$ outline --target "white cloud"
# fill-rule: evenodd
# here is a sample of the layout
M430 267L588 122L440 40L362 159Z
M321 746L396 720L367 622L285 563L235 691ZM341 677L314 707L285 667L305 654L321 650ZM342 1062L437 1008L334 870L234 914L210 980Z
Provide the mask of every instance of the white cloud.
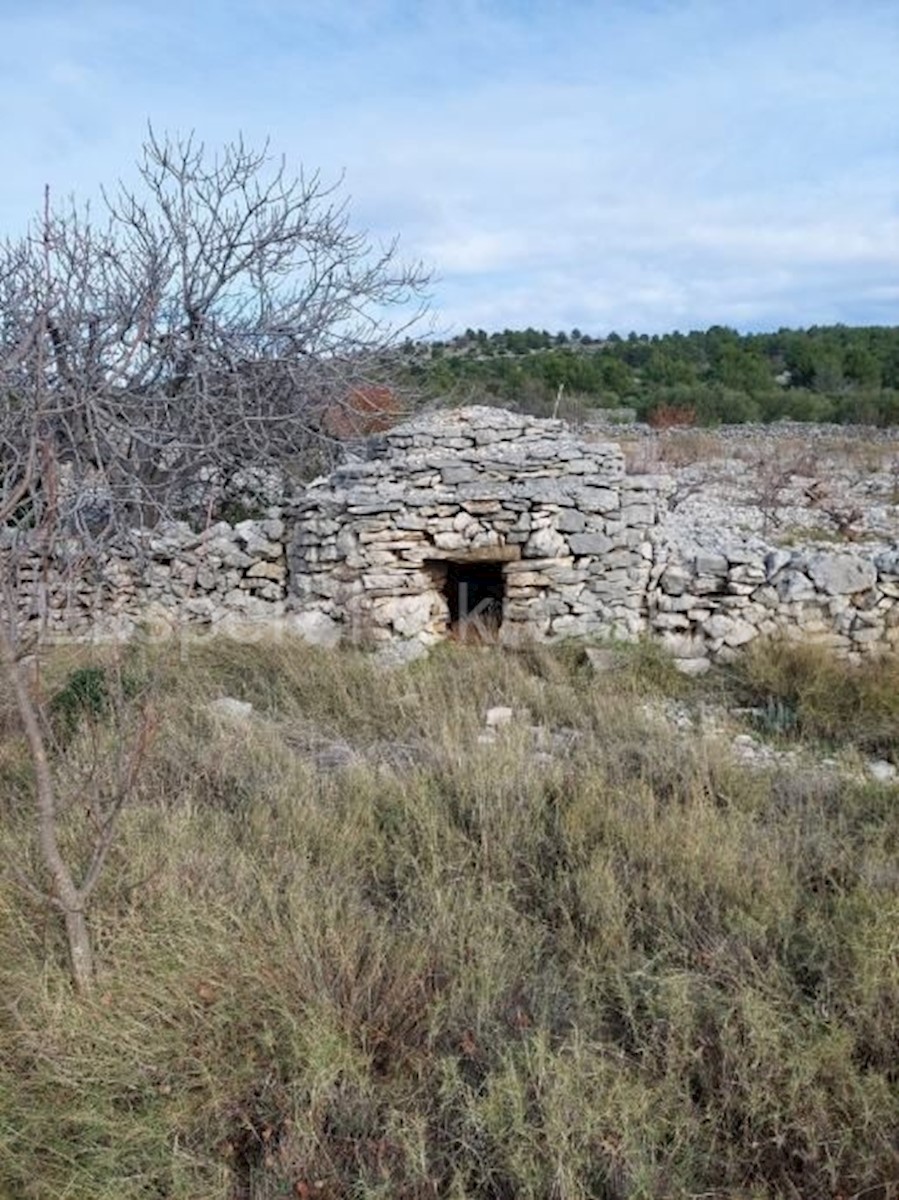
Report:
M194 128L212 141L242 132L334 177L344 167L356 218L381 239L399 231L407 254L431 260L439 276L435 291L439 324L660 329L726 322L756 326L843 320L891 320L899 252L899 141L894 128L899 99L899 14L894 5L871 0L857 7L801 0L788 8L769 0L722 5L700 0L666 4L570 1L564 8L495 1L333 0L327 7L302 0L203 0L191 6L164 0L148 9L93 1L37 0L0 15L0 115L7 135L0 152L0 223L13 230L38 205L43 183L85 194L128 170L149 116L158 128Z

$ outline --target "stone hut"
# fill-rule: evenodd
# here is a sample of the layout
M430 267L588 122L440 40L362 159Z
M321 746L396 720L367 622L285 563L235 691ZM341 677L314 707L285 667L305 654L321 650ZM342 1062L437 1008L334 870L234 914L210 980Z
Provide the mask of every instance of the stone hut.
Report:
M428 645L447 637L480 638L507 643L592 634L632 638L646 626L646 601L659 518L654 478L625 475L622 452L616 445L576 438L562 421L535 418L488 407L470 407L420 416L367 443L362 456L313 483L296 509L288 549L294 621L298 630L322 642L350 639L383 642L399 639Z

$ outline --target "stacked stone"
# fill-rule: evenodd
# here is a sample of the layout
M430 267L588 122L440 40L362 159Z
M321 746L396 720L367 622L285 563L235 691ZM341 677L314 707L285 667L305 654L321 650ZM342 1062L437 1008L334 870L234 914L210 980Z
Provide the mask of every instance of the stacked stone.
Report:
M648 596L650 625L687 673L705 670L714 659L725 660L759 635L784 636L830 647L838 654L856 658L869 651L899 646L899 549L868 555L846 552L832 553L810 548L761 550L735 545L720 553L674 554L655 568Z
M283 617L286 605L286 526L276 509L264 519L242 521L232 526L222 521L197 534L186 523L174 523L145 535L135 535L132 545L109 550L99 560L74 541L59 541L46 556L11 547L0 553L0 569L14 574L20 629L33 638L124 638L140 633L167 633L177 626L232 628L255 622L273 623Z
M407 637L427 644L446 636L449 610L440 582L440 563L502 562L504 601L500 637L503 642L591 634L631 637L644 628L645 594L653 563L658 520L656 479L625 475L622 453L614 444L578 440L561 421L539 419L485 407L472 407L418 418L380 437L368 460L349 463L311 486L297 510L288 559L298 627L325 642L343 636L380 641Z
M899 550L782 549L722 532L710 550L673 519L660 523L659 506L667 485L657 477L626 475L618 446L577 437L561 422L477 407L419 417L369 442L365 454L311 485L293 508L271 507L262 519L216 524L199 533L183 522L145 533L99 561L76 542L59 541L49 554L29 553L10 531L0 529L0 619L3 594L16 596L21 629L49 637L121 637L186 629L244 634L248 626L285 628L325 644L348 638L392 643L400 649L427 645L448 635L450 619L450 566L487 564L502 578L502 643L573 636L632 637L647 629L660 637L686 671L704 671L715 659L726 660L759 635L782 635L820 643L851 657L899 645Z
M174 527L149 542L150 559L145 575L145 599L155 620L199 624L223 628L244 624L277 622L284 615L287 590L286 526L277 508L264 519L249 519L232 524L222 521L195 535L185 526ZM147 620L146 606L143 619Z

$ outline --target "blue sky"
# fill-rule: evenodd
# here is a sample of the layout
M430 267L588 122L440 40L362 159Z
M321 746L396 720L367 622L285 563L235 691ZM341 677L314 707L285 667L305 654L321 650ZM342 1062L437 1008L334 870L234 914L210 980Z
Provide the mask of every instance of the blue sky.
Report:
M149 119L158 131L194 131L212 145L241 133L254 145L266 139L295 166L344 176L355 224L384 240L398 232L404 252L434 268L433 323L442 334L472 326L655 332L729 324L745 330L837 322L899 324L899 1L757 0L418 0L152 0L0 0L0 232L18 234L40 205L43 187L86 198L131 170Z

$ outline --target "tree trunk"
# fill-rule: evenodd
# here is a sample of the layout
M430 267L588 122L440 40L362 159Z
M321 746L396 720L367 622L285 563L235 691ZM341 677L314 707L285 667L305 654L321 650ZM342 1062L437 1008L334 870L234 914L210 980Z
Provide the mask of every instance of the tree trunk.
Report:
M65 911L65 926L72 976L76 990L83 994L91 988L94 974L93 963L93 954L90 934L84 910L79 908Z
M93 956L89 931L84 910L86 897L77 885L59 847L57 810L54 782L37 708L17 659L12 635L7 624L8 616L0 615L0 663L13 688L17 708L25 733L35 774L35 789L34 794L38 841L43 863L50 880L47 898L63 913L73 981L78 992L88 991L93 977Z

